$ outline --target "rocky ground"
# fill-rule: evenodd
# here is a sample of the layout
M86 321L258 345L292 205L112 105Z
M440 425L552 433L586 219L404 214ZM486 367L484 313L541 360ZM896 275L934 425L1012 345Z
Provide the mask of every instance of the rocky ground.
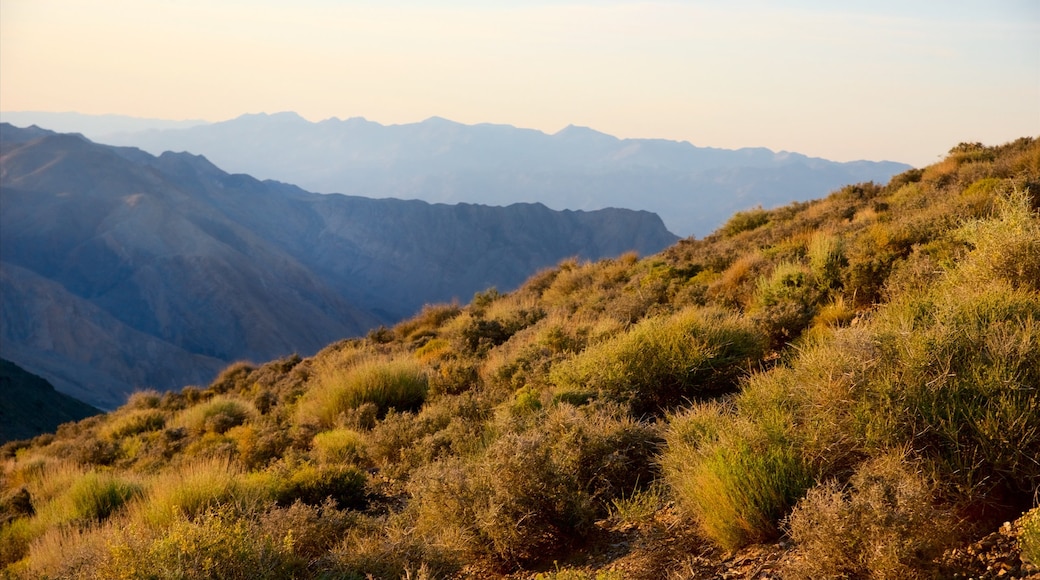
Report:
M596 532L566 560L553 561L542 565L542 570L505 575L498 573L490 566L468 568L459 576L463 578L498 578L510 580L532 580L559 570L571 571L575 575L559 576L568 580L583 578L599 580L701 580L779 580L784 559L793 557L793 544L785 539L769 544L754 545L735 552L723 551L698 536L695 529L668 507L657 512L650 520L636 524L619 525L608 521L600 522ZM1040 567L1022 561L1017 539L1019 528L1007 521L997 530L977 540L947 550L938 563L937 577L968 580L1021 579L1040 580Z

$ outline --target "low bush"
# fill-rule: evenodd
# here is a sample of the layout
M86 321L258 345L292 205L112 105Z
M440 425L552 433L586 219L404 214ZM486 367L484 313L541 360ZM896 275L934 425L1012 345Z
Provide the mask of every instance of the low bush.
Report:
M778 522L812 484L812 475L783 426L768 424L767 418L757 422L733 416L721 405L703 404L672 418L666 436L667 446L661 457L665 475L679 506L693 516L704 535L726 549L735 549L750 543L773 539L779 535Z
M226 459L203 459L175 468L152 478L145 503L140 504L136 515L151 526L158 528L167 526L181 515L190 518L220 504L249 506L266 498L271 492L249 486L240 468Z
M728 236L734 236L740 233L756 229L768 223L770 216L770 212L759 206L752 209L735 213L720 229L721 234Z
M552 555L590 531L594 522L608 514L611 500L631 495L654 479L652 456L658 443L655 430L607 409L581 408L562 405L541 413L541 421L530 420L529 427L502 433L481 456L443 460L426 466L416 473L408 486L413 499L409 509L419 533L430 542L457 545L468 551L487 553L504 562L515 564L540 560Z
M777 348L799 336L808 325L816 313L821 291L811 269L799 264L785 262L777 265L770 275L761 279L749 312L752 318L770 339L773 347Z
M347 428L340 428L322 432L314 436L312 447L312 453L320 463L357 463L363 455L363 449L364 443L362 435L357 431Z
M895 455L886 455L864 463L853 477L847 491L835 481L813 488L793 510L787 522L789 533L797 548L793 558L786 560L785 578L806 579L842 577L889 579L933 578L935 560L956 537L956 528L950 515L934 506L933 487L920 472Z
M145 432L159 430L165 426L166 418L162 411L152 408L139 408L112 415L109 419L99 430L99 435L111 439L119 439Z
M231 428L240 425L254 417L258 414L252 403L230 396L221 395L189 407L179 413L172 422L176 425L184 427L195 434L210 433L222 434Z
M562 391L599 393L609 399L630 405L632 412L638 416L648 413L659 413L686 400L713 396L732 389L740 376L759 360L764 351L763 341L748 323L738 317L713 309L691 308L670 317L658 317L645 320L623 334L588 348L583 352L554 366L548 378Z
M1034 508L1023 516L1019 522L1020 527L1019 542L1021 550L1022 559L1036 566L1040 567L1040 508Z
M318 465L304 463L292 467L289 472L280 474L275 497L280 505L289 505L298 501L307 505L318 506L330 500L339 508L359 508L365 504L365 474L355 467L346 465Z

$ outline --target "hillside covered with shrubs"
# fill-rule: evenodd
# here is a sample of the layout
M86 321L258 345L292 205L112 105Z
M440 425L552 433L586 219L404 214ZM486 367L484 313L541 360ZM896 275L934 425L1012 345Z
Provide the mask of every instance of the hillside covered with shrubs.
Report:
M402 324L330 345L315 356L229 366L211 385L167 393L139 392L115 412L62 425L55 434L3 445L0 490L0 564L15 578L362 578L529 577L567 579L718 577L720 567L758 561L739 578L918 578L1029 574L1040 561L1040 205L1040 141L1027 137L1002 146L959 145L940 163L898 175L887 184L852 184L819 201L739 213L709 238L685 240L657 255L581 263L571 259L538 274L513 293L481 292L467 305L432 305ZM983 560L977 541L1001 530L1007 550L997 566Z

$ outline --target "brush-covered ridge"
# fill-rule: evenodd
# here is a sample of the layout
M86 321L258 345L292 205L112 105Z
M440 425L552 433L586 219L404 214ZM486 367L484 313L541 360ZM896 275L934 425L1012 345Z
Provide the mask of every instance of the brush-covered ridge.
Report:
M877 577L890 578L1036 574L1040 527L1035 495L1040 475L1040 140L1025 138L1002 146L960 144L941 163L900 174L886 184L852 184L822 200L736 214L722 229L702 240L687 239L657 255L590 262L566 261L533 277L513 293L481 292L467 305L431 305L403 323L329 346L313 357L232 365L209 386L167 393L143 392L112 413L61 426L55 434L3 446L0 563L15 577L230 578L397 578L402 577L693 578L735 573L761 578Z

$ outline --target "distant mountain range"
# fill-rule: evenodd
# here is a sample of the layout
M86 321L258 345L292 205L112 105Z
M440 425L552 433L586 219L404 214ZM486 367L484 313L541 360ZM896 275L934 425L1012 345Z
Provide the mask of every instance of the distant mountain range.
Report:
M360 118L333 119L312 123L293 113L243 115L232 120L211 124L189 121L175 128L162 121L36 113L4 113L5 119L79 131L98 142L138 147L157 155L165 151L186 151L203 155L225 170L293 183L311 191L453 203L461 202L502 205L518 202L542 203L553 209L594 209L620 207L652 211L661 216L670 230L682 236L709 234L736 211L759 205L767 207L822 197L842 185L866 181L883 182L910 167L903 163L861 161L842 163L761 148L725 150L660 139L621 139L587 128L571 126L551 135L534 130L491 124L466 125L435 117L419 123L386 126Z
M678 240L653 213L616 209L597 211L553 211L540 204L516 204L506 207L437 204L310 193L291 185L224 172L201 156L169 152L156 157L137 149L98 145L79 135L58 134L38 128L20 129L3 123L0 132L0 355L49 380L60 390L101 408L121 405L127 393L138 387L172 388L209 381L218 369L236 359L266 360L294 352L310 354L329 343L408 316L425 303L467 299L491 285L508 291L538 270L570 256L597 259L630 251L651 255Z

